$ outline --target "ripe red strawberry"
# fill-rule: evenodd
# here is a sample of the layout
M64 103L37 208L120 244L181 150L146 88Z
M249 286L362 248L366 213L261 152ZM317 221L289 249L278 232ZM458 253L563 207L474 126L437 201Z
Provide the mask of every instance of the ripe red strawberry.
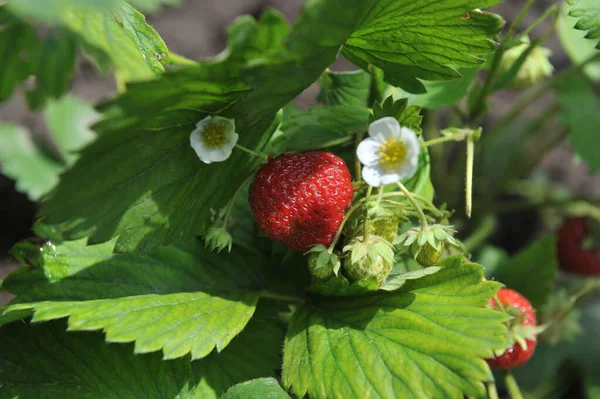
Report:
M537 334L536 329L537 325L536 314L530 302L518 292L507 288L503 288L496 293L500 304L498 304L496 298L490 298L489 303L490 308L506 312L513 317L508 323L508 335L509 345L504 352L496 354L494 358L488 360L490 366L498 369L505 370L514 368L526 362L533 355L537 342Z
M566 220L558 232L557 247L557 253L560 265L564 270L583 275L590 276L600 275L600 256L597 248L590 246L586 248L586 239L593 243L593 237L590 236L591 232L589 227L591 223L588 219L581 217Z
M323 152L287 154L271 159L259 169L249 191L249 202L259 227L266 235L299 251L307 251L311 246L319 244L326 246L330 245L343 219L345 211L352 202L353 192L350 172L342 159L331 153Z

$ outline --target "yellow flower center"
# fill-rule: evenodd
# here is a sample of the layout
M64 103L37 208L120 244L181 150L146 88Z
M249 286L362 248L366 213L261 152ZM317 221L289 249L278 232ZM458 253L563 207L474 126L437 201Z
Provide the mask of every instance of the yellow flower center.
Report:
M216 149L221 147L228 142L225 132L225 123L221 122L214 122L212 121L205 124L201 134L202 140L205 146L209 149Z
M405 160L407 155L407 149L403 141L394 137L390 137L388 140L384 140L380 146L378 154L380 164L384 169L388 170L395 169L401 166Z

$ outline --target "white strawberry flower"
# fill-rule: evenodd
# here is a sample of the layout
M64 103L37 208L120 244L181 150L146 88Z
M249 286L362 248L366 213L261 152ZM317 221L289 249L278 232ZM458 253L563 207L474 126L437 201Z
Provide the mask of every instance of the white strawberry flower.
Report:
M234 120L216 116L208 116L196 124L196 129L190 134L190 144L202 162L209 164L213 162L222 162L229 158L238 140L239 136L235 131L235 125Z
M401 127L398 121L392 117L384 117L370 124L368 131L370 137L363 140L357 148L356 153L357 157L364 166L362 170L362 179L371 186L377 187L394 183L413 176L417 169L420 146L416 133L408 127Z

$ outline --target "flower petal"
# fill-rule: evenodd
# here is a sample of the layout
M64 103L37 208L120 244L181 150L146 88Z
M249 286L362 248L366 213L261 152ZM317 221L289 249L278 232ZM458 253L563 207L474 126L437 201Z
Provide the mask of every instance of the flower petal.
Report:
M371 166L379 164L379 158L378 154L380 145L380 143L373 139L367 138L362 141L357 147L356 151L356 155L362 164L367 166Z
M213 119L211 116L208 116L206 117L200 121L196 123L196 127L202 128L204 126L208 123Z
M395 171L390 172L385 170L379 164L374 166L365 166L362 170L362 177L365 182L371 186L378 187L386 185L395 183L401 180L401 176Z
M386 140L391 136L397 137L400 132L400 124L395 118L391 117L385 117L375 121L371 123L368 130L369 132L369 136L375 139L380 142Z
M194 129L190 135L190 145L194 150L201 161L208 164L212 162L210 158L210 150L205 147L201 135L203 129L203 125Z
M229 158L232 152L231 149L227 150L223 148L219 148L211 151L209 155L211 161L216 162L220 162L224 161Z

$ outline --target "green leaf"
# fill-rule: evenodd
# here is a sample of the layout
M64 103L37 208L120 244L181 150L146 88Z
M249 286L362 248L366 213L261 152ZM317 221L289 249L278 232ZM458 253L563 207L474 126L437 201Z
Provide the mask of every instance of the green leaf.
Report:
M573 29L587 31L585 38L593 40L600 39L600 4L595 0L567 0L571 7L568 13L569 16L578 18L578 20ZM595 48L600 49L600 41L598 41Z
M574 148L577 153L587 165L591 172L595 173L600 171L600 152L597 145L598 133L597 127L600 126L600 113L597 112L600 107L600 98L594 91L585 77L580 73L574 73L567 76L559 81L556 86L557 99L563 108L561 122L570 129L569 142Z
M424 108L434 109L439 108L452 106L462 99L466 94L468 89L477 75L478 69L472 68L459 68L458 70L462 77L448 81L432 82L426 81L422 82L426 88L427 92L423 94L411 94L401 89L391 88L395 100L405 97L408 98L408 103L412 105L417 105Z
M209 114L217 114L235 120L236 129L240 134L239 144L253 150L262 148L277 125L272 126L278 111L317 79L336 58L340 46L352 32L353 24L360 16L359 2L348 5L341 0L331 0L324 2L311 2L287 37L287 48L266 59L254 59L244 65L235 53L217 62L207 63L163 75L158 80L130 85L127 92L103 107L110 110L106 120L98 125L99 139L82 152L82 158L63 176L59 185L39 213L47 217L45 222L61 230L68 239L90 236L90 243L104 242L118 235L116 247L117 252L146 251L159 245L167 245L182 237L189 236L199 225L201 232L207 228L212 209L222 208L258 161L237 149L224 164L202 164L189 144L189 136L197 122ZM251 45L262 34L260 28L249 32L245 42ZM264 23L264 29L272 32L272 23ZM313 26L322 26L317 32Z
M408 280L412 280L422 278L429 275L437 273L444 265L443 263L440 267L434 266L421 269L404 273L396 274L391 273L387 278L380 288L381 290L390 291L394 291L402 287Z
M298 151L328 147L333 145L353 142L353 137L356 133L367 130L370 111L366 106L357 106L340 105L336 106L326 106L314 107L302 112L297 112L285 119L279 128L286 137L285 147L287 151Z
M409 127L417 133L421 133L421 129L420 127L422 120L420 113L421 107L414 105L408 105L408 98L404 98L396 99L391 95L382 102L383 103L375 102L372 110L372 114L369 121L371 122L384 117L393 117L397 119L401 126Z
M320 87L320 91L316 100L326 105L333 106L337 105L358 106L360 107L369 106L368 102L370 94L371 80L371 75L363 71L339 72L335 72L327 70L321 76L318 81Z
M125 81L142 80L154 77L164 71L163 62L168 62L168 49L158 34L150 25L146 23L143 15L127 4L120 2L119 8L110 13L96 12L82 12L75 9L64 9L60 15L60 22L78 36L80 43L84 50L90 54L102 71L107 71L113 65L119 78Z
M33 141L31 134L21 127L10 124L0 124L0 162L3 174L17 181L16 190L25 193L34 201L38 199L58 182L58 176L63 169L63 165Z
M410 2L400 2L392 0L378 1L370 8L364 7L368 11L358 28L344 45L342 54L349 60L367 71L371 64L383 70L385 81L412 93L425 93L426 87L417 79L432 80L447 80L461 77L454 67L476 68L484 61L477 57L493 52L497 45L490 39L498 33L504 23L503 19L493 14L471 10L497 4L499 0L483 0L479 1L453 0L441 2L432 2L425 0L418 0Z
M27 100L30 108L34 110L44 106L48 98L58 99L65 93L69 91L75 66L77 51L75 40L69 32L63 29L59 29L50 33L48 37L40 43L39 49L35 57L32 61L33 64L31 73L36 76L35 83L35 87L27 92Z
M65 167L59 160L63 160L68 165L72 164L79 156L75 152L95 138L89 127L90 123L97 118L97 114L90 105L83 100L72 96L64 96L58 100L50 100L44 114L53 140L59 153L55 155L48 149L46 144L38 141L34 141L31 134L21 127L9 124L0 124L0 162L2 166L2 172L7 176L17 181L17 190L27 194L29 198L35 201L54 187L58 182L58 177Z
M26 242L17 245L12 251L17 259L28 262L34 268L21 268L9 275L2 285L6 290L16 295L16 299L0 313L11 320L11 312L33 311L33 323L69 317L69 329L75 331L104 330L108 342L136 342L135 351L141 353L163 350L165 358L177 358L191 352L193 359L205 357L215 348L220 351L242 330L254 312L260 291L264 284L260 271L261 260L246 251L235 249L229 254L221 255L202 249L200 243L195 242L190 245L163 247L144 257L129 254L112 255L114 242L93 246L85 246L85 240L57 244L47 243L42 245Z
M543 236L533 243L515 255L511 260L495 269L493 276L496 280L517 291L527 298L535 308L540 308L545 303L552 291L557 275L557 265L555 245L555 237L551 236Z
M3 27L0 31L0 52L3 56L0 65L0 103L10 97L15 89L31 74L40 73L41 82L37 82L37 87L46 86L57 96L63 93L58 89L63 89L69 77L69 73L73 68L74 60L70 53L59 50L64 50L66 46L60 46L70 39L64 36L64 32L52 32L46 41L38 39L32 27L20 21L7 11L6 7L0 5L0 23ZM46 61L44 56L49 56L47 69L43 67ZM60 55L49 51L52 46L56 52L58 47ZM39 93L40 98L42 98L44 93ZM67 59L63 60L64 55Z
M484 281L480 265L466 263L443 269L434 275L407 282L399 291L355 298L332 299L304 305L295 312L290 324L284 349L283 384L285 388L291 387L296 395L324 398L342 397L347 398L379 397L384 398L412 397L417 398L463 398L463 394L485 397L484 381L491 380L491 374L484 358L492 356L493 350L506 344L503 337L505 315L482 307L499 287L499 283Z
M576 18L567 15L567 2L562 2L561 10L557 25L557 35L563 48L571 60L575 65L579 65L593 56L598 53L593 41L584 39L585 32L573 29L573 27L576 23ZM600 81L600 60L588 64L584 66L583 70L592 80L596 82Z
M90 126L98 119L98 114L91 105L82 99L69 95L67 95L58 100L54 100L49 102L44 110L44 116L49 129L52 135L53 140L61 155L69 166L73 164L79 156L77 152L94 140L95 135Z
M275 370L280 367L280 348L276 344L282 337L281 329L263 321L259 323L253 322L221 353L214 353L205 359L190 362L189 358L164 361L159 354L133 355L129 345L107 345L99 333L66 333L64 322L51 322L38 325L15 323L0 328L0 398L43 399L103 399L146 398L217 399L231 385L253 378L275 375Z
M285 392L274 378L261 378L241 383L234 386L228 390L225 394L221 396L221 399L290 399L290 396Z
M44 21L60 21L64 15L64 10L71 9L84 13L118 11L123 2L120 0L52 0L52 6L48 6L48 0L9 0L8 4L11 10L25 17L35 18ZM128 0L130 4L144 11L151 12L158 10L161 4L172 5L176 5L180 4L181 0Z
M233 385L248 380L261 377L276 377L281 367L281 344L284 338L284 332L277 317L277 309L273 306L264 306L268 304L261 301L254 316L241 333L221 352L214 352L205 358L191 363L193 371L203 377L199 383L198 398L207 399L219 398Z

